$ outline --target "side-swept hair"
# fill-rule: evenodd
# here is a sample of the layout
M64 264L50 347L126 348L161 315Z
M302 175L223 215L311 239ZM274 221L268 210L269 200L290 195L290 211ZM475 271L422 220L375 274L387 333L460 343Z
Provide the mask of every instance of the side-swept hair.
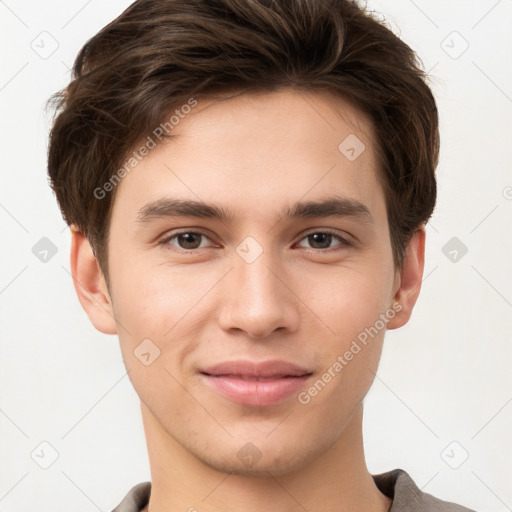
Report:
M51 183L66 223L75 225L89 240L108 283L107 252L110 214L116 191L100 195L94 192L113 177L136 144L167 119L175 108L194 98L224 91L274 91L287 87L315 91L328 90L353 103L370 117L375 131L380 177L384 187L394 262L396 267L402 267L406 245L416 230L430 218L436 201L435 171L439 153L438 114L435 101L414 51L370 13L351 0L138 0L85 44L76 59L70 84L54 97L56 114L50 136L48 168Z

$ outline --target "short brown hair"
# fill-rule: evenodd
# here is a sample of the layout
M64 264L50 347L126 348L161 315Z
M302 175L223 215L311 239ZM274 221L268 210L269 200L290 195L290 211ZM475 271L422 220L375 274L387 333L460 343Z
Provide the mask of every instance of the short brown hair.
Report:
M51 184L67 223L76 225L89 240L108 283L107 254L110 214L116 190L98 199L96 190L111 179L135 145L161 124L173 109L195 97L221 91L273 91L287 87L316 91L328 90L352 102L369 116L374 126L382 182L384 186L392 249L395 266L402 267L406 245L416 230L429 219L435 206L436 192L435 170L439 154L438 114L435 101L415 52L387 27L352 0L138 0L85 44L75 60L72 80L66 89L54 96L56 115L50 136L48 167Z

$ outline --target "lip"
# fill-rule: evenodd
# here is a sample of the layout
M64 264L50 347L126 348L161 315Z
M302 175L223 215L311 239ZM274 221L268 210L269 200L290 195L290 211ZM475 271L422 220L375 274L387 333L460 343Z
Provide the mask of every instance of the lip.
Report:
M206 383L216 391L232 401L243 405L257 407L264 407L276 404L297 393L313 373L308 369L285 361L274 360L261 362L241 361L230 361L206 368L200 372Z

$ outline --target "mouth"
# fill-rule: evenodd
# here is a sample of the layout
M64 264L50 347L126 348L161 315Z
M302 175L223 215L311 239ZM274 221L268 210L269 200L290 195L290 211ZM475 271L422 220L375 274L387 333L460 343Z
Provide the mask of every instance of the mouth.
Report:
M308 369L295 364L283 361L265 361L261 362L239 361L230 361L207 368L200 372L205 382L215 392L231 401L242 405L254 407L265 407L277 404L298 393L314 372Z
M255 381L260 382L272 381L280 379L289 378L294 378L297 376L286 375L282 375L270 377L256 377L245 375L238 375L230 374L220 375L216 375L205 373L202 374L212 377L221 378L219 377L236 379L246 381Z

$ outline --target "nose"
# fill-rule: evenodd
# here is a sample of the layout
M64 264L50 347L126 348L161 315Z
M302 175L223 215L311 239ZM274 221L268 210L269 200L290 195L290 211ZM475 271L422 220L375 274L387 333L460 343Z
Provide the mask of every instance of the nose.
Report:
M218 318L221 328L227 331L234 330L242 331L251 338L266 338L277 330L293 332L298 328L299 322L298 299L293 290L293 283L289 283L286 275L277 259L272 257L269 252L264 251L256 260L249 263L235 253L233 268L223 280L222 301Z

